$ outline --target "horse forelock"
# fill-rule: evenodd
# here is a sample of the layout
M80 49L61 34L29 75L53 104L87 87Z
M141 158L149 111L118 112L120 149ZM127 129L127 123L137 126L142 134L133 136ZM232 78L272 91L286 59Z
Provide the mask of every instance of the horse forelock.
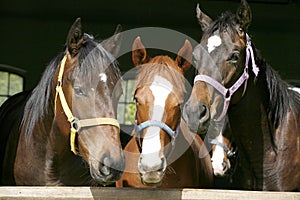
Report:
M236 33L236 28L237 22L236 15L228 11L223 13L222 13L210 26L204 33L203 38L206 40L211 36L217 31L218 31L221 37L224 32L228 32L231 37L233 41Z
M93 37L85 33L84 36L84 41L79 56L79 69L84 77L89 78L94 75L95 70L97 70L104 73L107 68L112 68L113 70L111 75L115 75L118 80L121 76L121 73L119 69L117 60L99 43L95 41Z
M183 74L181 70L170 57L166 56L156 56L156 57L152 59L149 63L144 64L139 67L139 70L137 78L136 87L137 88L147 85L149 85L150 86L156 76L160 76L164 78L170 82L173 86L174 90L173 91L179 99L181 101L183 101L183 98L186 91L185 84L185 80Z

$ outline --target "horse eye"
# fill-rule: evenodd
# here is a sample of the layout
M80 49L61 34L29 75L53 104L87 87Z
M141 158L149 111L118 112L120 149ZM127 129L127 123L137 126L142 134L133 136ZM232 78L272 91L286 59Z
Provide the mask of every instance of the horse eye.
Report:
M79 86L74 86L74 91L76 95L82 96L86 96L86 95L83 89Z
M238 61L239 57L239 52L234 52L229 56L228 61L230 61L234 62Z
M237 33L238 31L239 36L241 36L241 38L244 34L244 30L240 27L239 26Z

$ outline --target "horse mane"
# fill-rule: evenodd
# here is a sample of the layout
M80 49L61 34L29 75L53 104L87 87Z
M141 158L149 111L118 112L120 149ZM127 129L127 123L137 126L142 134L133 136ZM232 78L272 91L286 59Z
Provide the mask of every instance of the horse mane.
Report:
M26 126L25 133L26 137L28 138L33 129L34 129L35 125L38 121L38 120L42 119L45 114L48 110L49 107L53 107L54 103L54 102L49 101L50 93L51 95L52 80L56 70L58 67L60 62L64 55L65 54L61 53L59 55L52 60L45 70L38 84L33 90L25 105L21 126ZM54 115L54 110L53 113Z
M169 56L156 56L147 63L144 64L140 66L139 67L136 84L136 88L138 88L148 84L151 84L153 82L155 75L158 75L163 77L170 81L172 85L176 86L176 89L173 91L179 99L181 101L183 101L185 92L186 92L185 81L184 76L181 71L181 70Z
M51 127L49 126L47 130L44 123L41 122L48 112L53 119L54 113L54 96L52 93L53 99L51 99L52 85L53 78L55 78L54 75L65 53L59 53L55 58L51 60L49 64L46 68L39 82L32 92L25 106L24 113L22 121L21 126L25 128L25 136L29 138L35 127L38 123L43 124L44 128L48 133ZM121 77L121 73L118 67L118 63L117 62L110 53L105 50L99 43L95 41L93 37L85 33L84 36L84 41L80 49L79 54L79 71L85 76L87 80L90 79L93 73L93 69L97 68L100 66L111 66L115 75L117 80Z
M296 92L290 89L291 85L285 81L281 79L280 75L261 57L260 52L256 49L252 42L252 46L254 50L255 57L255 61L260 70L260 73L264 73L267 86L267 90L269 94L267 101L267 112L269 120L272 124L274 131L280 125L280 121L285 118L286 114L290 109L296 117L299 117L300 111L300 95Z

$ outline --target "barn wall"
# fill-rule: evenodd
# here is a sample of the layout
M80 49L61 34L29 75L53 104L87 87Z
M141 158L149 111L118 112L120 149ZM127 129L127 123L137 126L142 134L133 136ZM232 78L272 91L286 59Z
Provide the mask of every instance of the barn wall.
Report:
M161 1L157 0L147 1L133 0L129 1L113 0L108 1L92 0L81 1L77 0L51 1L29 0L23 1L19 0L1 0L0 5L0 36L1 40L0 53L0 63L19 67L27 71L27 89L31 88L36 84L45 68L52 58L63 50L66 36L69 28L76 17L80 16L85 31L94 35L99 39L111 36L117 24L121 24L124 30L140 27L151 26L164 27L179 31L198 41L201 36L201 32L195 17L195 6L199 2L203 11L214 18L225 10L235 11L240 1L221 1L216 0L186 1L172 0ZM284 79L300 79L300 67L299 63L300 47L300 4L298 0L287 3L265 3L249 2L253 12L253 21L249 30L254 42L268 62L281 74ZM121 68L124 73L133 66L128 55L120 59Z

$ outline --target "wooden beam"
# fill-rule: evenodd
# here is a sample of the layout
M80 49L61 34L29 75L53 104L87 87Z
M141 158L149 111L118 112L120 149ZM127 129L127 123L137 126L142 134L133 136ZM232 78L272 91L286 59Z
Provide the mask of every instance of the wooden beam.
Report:
M229 190L219 190L197 189L143 189L121 188L114 188L72 187L0 187L0 199L3 200L17 199L28 200L38 200L45 199L50 200L54 199L75 200L75 199L86 200L98 199L105 200L118 200L116 199L129 200L166 200L170 199L175 200L203 200L230 199L232 200L237 199L241 200L245 199L270 200L277 200L281 199L296 200L300 200L300 193L294 192L273 192L251 191Z

